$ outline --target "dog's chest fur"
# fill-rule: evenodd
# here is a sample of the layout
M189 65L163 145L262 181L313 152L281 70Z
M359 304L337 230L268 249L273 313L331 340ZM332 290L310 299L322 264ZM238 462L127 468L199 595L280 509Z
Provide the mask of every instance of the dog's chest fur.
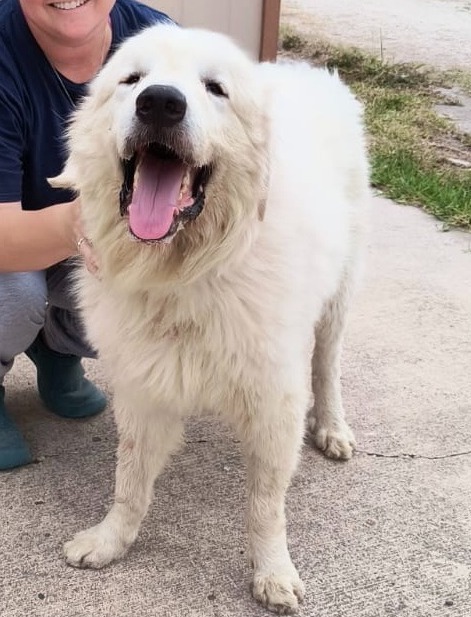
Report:
M252 281L249 272L230 277L205 277L192 286L164 294L155 293L128 294L104 289L100 283L87 276L83 286L82 301L92 343L99 349L116 389L125 382L128 388L134 387L147 397L157 399L159 404L176 406L184 414L205 409L214 411L232 405L236 397L235 390L249 392L259 388L261 383L270 388L287 372L294 355L298 357L302 348L308 364L312 341L305 335L313 316L293 313L282 286L278 298L268 272L265 281ZM116 347L116 332L120 333L121 346ZM287 321L300 320L299 329Z

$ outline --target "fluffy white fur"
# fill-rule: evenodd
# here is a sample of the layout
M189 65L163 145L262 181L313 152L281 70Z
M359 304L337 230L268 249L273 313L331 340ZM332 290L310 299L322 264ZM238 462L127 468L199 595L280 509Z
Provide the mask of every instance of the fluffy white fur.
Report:
M208 410L230 424L243 444L248 466L248 526L254 597L270 609L284 613L294 612L305 591L287 550L283 499L298 459L306 424L315 444L329 457L349 459L355 443L345 419L341 400L339 359L342 334L362 243L365 203L368 197L368 175L360 105L336 75L301 63L255 64L223 35L168 26L154 26L125 43L95 80L70 129L70 155L66 168L55 184L77 188L82 200L84 224L101 264L99 280L83 269L80 280L80 300L91 340L106 367L113 387L115 415L119 434L115 502L105 520L66 543L65 552L70 565L98 568L123 555L136 537L151 500L154 480L181 440L185 416ZM169 84L184 93L189 107L182 125L194 163L214 165L203 212L168 243L148 245L130 237L127 219L120 216L118 198L123 177L120 162L135 121L135 98L150 84ZM208 78L222 84L229 98L216 96L203 87ZM315 404L311 411L311 353L316 339L312 361ZM133 84L122 83L131 74L138 72L139 80Z

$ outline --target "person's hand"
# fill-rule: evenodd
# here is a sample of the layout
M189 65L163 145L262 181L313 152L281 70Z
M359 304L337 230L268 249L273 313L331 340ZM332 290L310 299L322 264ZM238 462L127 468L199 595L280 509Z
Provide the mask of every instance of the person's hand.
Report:
M77 242L77 249L78 253L83 259L85 265L89 272L98 278L99 278L99 264L96 255L93 250L93 246L90 240L84 236L80 236Z
M74 214L75 218L74 225L74 230L76 242L77 253L83 260L86 267L90 273L99 278L99 263L90 240L85 235L82 225L80 209L80 202L78 198L73 202L74 206Z

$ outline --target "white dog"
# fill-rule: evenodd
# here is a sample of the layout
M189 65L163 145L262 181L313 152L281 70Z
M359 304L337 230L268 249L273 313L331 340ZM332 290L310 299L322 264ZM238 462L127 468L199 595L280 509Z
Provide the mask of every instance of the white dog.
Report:
M283 613L294 612L305 591L287 549L284 509L285 494L298 459L311 399L310 366L315 333L313 372L314 408L308 413L307 426L316 445L332 458L350 458L355 440L344 419L340 388L340 344L360 250L365 206L369 191L361 107L336 75L301 64L256 64L223 35L159 24L126 41L94 81L70 128L68 163L55 185L73 187L80 193L85 227L101 265L99 279L83 270L80 280L80 299L92 343L96 346L112 382L119 441L114 504L103 522L79 534L65 546L67 561L74 566L99 568L122 556L136 537L151 500L154 481L181 440L185 416L208 410L230 424L243 444L248 470L248 528L251 560L254 570L253 594L266 608Z

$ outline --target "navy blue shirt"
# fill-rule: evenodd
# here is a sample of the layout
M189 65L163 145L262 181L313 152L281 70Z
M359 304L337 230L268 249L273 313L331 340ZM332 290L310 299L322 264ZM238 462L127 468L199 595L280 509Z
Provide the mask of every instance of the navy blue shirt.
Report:
M36 210L50 205L73 200L73 195L68 190L51 188L46 179L60 173L65 162L64 130L74 105L86 92L86 84L75 84L62 76L58 77L32 35L17 0L0 0L0 203L21 201L23 209ZM122 41L147 26L160 21L171 21L166 15L132 0L117 0L110 14L112 30L111 54Z

